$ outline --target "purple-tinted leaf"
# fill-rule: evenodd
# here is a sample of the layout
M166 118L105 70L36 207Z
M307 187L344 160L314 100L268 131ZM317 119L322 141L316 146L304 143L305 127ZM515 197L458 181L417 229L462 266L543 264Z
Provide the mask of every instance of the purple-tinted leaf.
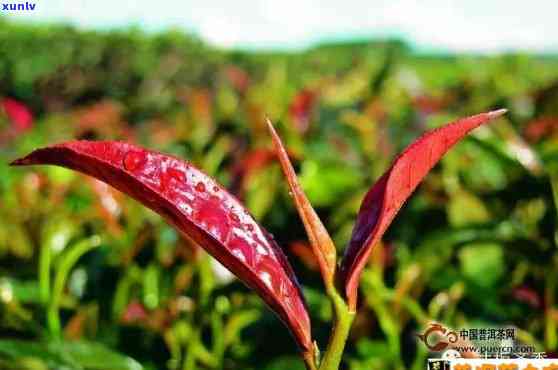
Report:
M312 344L310 330L310 322L302 294L293 272L284 254L268 232L259 226L239 202L214 180L190 164L174 157L151 151L127 143L75 141L36 150L27 156L15 161L11 165L24 165L45 164L58 165L82 172L101 180L129 195L161 215L182 233L199 244L250 287L255 290L288 326L303 352L311 352Z
M349 245L346 250L341 265L341 277L350 308L355 309L360 275L370 254L372 247L378 242L389 226L400 208L422 180L447 151L470 131L488 121L504 114L507 110L498 110L462 119L426 133L405 149L397 158L387 172L383 174L366 195L361 206Z

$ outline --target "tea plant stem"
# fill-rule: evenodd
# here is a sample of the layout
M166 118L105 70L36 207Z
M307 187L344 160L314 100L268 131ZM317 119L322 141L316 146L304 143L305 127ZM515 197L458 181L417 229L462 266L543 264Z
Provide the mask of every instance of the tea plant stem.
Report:
M41 247L39 259L39 291L41 302L45 304L48 303L50 296L50 270L52 253L50 244L46 244Z
M303 352L303 357L307 370L317 370L317 366L316 366L314 353L312 351L308 351L304 353Z
M327 287L327 292L329 297L332 302L335 316L334 320L334 324L327 348L319 367L319 370L338 370L342 359L342 356L349 333L356 313L350 310L347 304L334 287Z

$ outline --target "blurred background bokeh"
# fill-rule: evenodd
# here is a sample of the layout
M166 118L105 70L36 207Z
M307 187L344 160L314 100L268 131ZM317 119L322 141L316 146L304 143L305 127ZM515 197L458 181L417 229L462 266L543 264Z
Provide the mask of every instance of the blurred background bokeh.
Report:
M342 251L348 241L362 196L403 148L424 131L459 117L505 106L509 115L475 131L441 161L412 197L375 250L362 278L359 310L343 365L347 369L424 369L428 351L414 336L433 320L454 328L515 327L519 340L551 355L558 350L558 224L558 39L553 2L471 2L461 5L429 0L421 6L402 1L374 6L354 0L327 7L308 1L285 2L284 6L252 1L231 10L232 2L118 2L38 2L36 11L0 16L0 369L136 370L175 369L304 369L288 332L260 300L199 248L185 240L155 214L99 181L56 167L13 169L6 164L34 148L70 139L102 139L130 141L187 159L213 176L239 197L286 251L302 283L313 322L313 333L323 347L328 336L331 311L301 223L291 202L263 120L266 115L275 122L289 150L303 186Z

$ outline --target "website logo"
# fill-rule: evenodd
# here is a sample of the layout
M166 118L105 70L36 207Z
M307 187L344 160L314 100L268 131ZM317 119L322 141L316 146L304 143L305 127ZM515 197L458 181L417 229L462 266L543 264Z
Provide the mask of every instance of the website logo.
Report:
M14 2L0 3L2 7L2 12L33 11L34 11L36 7L36 3L27 1L25 2Z
M558 360L554 359L459 359L443 360L433 359L428 361L427 370L558 370Z
M516 338L515 328L511 327L505 328L473 328L453 330L438 323L431 323L422 334L416 334L419 340L432 352L437 352L442 354L442 359L453 359L462 357L469 358L540 358L541 354L544 358L544 352L537 352L533 345L517 343Z
M430 325L423 334L416 334L419 339L425 344L428 349L434 352L439 352L445 349L452 343L456 343L458 339L458 335L455 331L451 331L440 324L436 323L431 323Z

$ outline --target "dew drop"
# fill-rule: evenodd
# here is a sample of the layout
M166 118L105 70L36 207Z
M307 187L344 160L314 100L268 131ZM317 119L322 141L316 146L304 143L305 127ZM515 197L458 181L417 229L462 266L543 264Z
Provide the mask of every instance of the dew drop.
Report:
M195 187L196 191L201 192L202 192L202 193L206 191L206 188L204 183L202 182L198 182Z
M251 224L247 224L246 227L248 231L252 232L254 230L254 226Z
M137 151L129 151L125 156L123 160L123 164L125 169L129 171L137 171L143 167L147 159L145 152Z
M215 186L213 188L214 193L215 192L219 192L220 191L219 187Z
M239 216L235 213L231 213L230 216L233 221L238 222L240 221Z
M177 183L181 183L184 182L185 176L183 172L177 169L173 168L167 168L166 171L161 174L160 179L160 183L159 188L164 192L169 191L173 181Z

